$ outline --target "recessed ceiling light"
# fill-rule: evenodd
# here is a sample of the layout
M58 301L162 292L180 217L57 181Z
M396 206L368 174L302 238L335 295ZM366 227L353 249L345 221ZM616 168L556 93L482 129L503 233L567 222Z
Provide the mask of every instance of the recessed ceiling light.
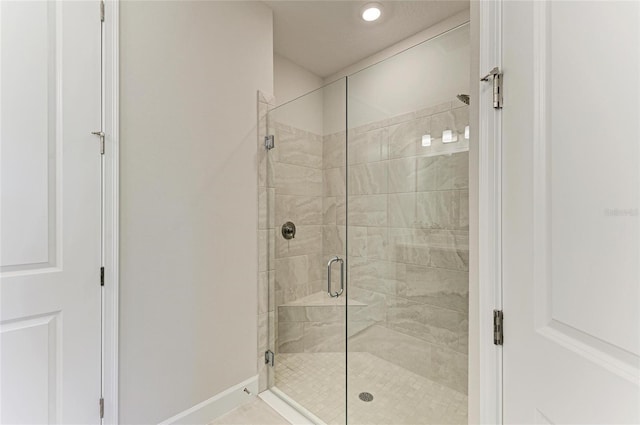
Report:
M365 5L362 9L361 15L363 20L370 22L379 19L382 13L382 8L380 4L376 3L372 3Z

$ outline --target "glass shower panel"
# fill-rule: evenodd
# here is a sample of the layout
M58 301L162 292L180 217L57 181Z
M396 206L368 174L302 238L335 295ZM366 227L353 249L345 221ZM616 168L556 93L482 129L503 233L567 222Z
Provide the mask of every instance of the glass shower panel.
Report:
M270 389L316 423L344 424L346 420L346 290L346 134L346 80L342 79L269 111L267 121L268 133L274 136L274 147L267 152L267 189L269 225L268 245L269 303L274 312L269 323L270 350L274 353L274 366L268 368Z
M422 424L467 422L468 247L468 156L469 138L467 97L469 85L469 26L463 25L348 77L348 238L349 270L347 423L352 424Z

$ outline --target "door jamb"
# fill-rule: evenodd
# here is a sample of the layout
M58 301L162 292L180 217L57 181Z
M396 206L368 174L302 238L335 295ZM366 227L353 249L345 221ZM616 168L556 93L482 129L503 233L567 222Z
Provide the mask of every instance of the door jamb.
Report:
M478 143L479 150L478 177L478 294L479 316L476 320L479 331L479 370L475 371L479 376L479 423L502 423L502 348L493 345L493 308L502 309L501 244L501 113L492 108L492 91L490 86L473 85L480 88L476 94L479 112ZM118 424L118 353L119 245L119 0L106 0L105 5L105 125L104 130L106 137L104 161L105 169L105 218L104 263L105 267L103 345L103 394L105 404L103 424ZM502 45L501 22L502 0L479 1L478 23L480 35L479 68L473 77L478 79L495 66L501 66L501 53Z
M477 324L479 343L478 352L479 358L476 364L479 368L476 372L479 382L479 394L477 394L479 407L479 423L503 424L502 386L503 348L493 344L493 309L502 310L502 299L501 190L502 166L501 151L501 110L493 108L493 98L492 85L474 81L472 87L478 88L476 95L478 102L478 226L477 230L478 244L477 260L478 310ZM479 69L474 71L472 77L479 81L485 74L496 66L502 68L502 0L479 1L478 10L479 46Z
M102 377L102 395L104 399L104 411L103 424L118 424L118 375L119 261L119 0L106 0L105 4L104 37L104 50L103 54L104 66L104 124L105 142L104 165L104 231L103 250L105 273L103 292Z

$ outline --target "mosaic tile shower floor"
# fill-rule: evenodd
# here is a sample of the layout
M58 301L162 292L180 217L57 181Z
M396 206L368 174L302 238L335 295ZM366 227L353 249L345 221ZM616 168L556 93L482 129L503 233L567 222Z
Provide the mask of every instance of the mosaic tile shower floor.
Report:
M348 407L348 424L424 425L429 424L467 424L467 396L366 352L349 352ZM344 398L345 374L345 353L281 353L276 356L276 371L275 386L329 425L345 423L345 402ZM369 402L360 401L358 395L365 391L371 393L375 398Z

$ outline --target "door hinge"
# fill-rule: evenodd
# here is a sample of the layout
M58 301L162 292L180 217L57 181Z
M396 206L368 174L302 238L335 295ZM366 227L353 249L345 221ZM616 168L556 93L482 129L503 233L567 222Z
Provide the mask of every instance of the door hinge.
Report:
M275 139L274 135L266 135L264 141L264 145L266 150L270 150L274 148L275 146Z
M104 278L105 272L104 267L100 267L100 282L101 286L104 286L104 282L105 282Z
M90 133L97 136L100 138L100 153L103 154L105 153L105 133L101 131L95 131Z
M494 342L495 345L503 345L504 340L503 329L503 310L493 310L493 320Z
M494 109L501 109L503 106L503 90L502 86L503 74L499 68L500 67L494 67L488 74L481 79L481 81L487 82L491 80L493 85L493 105Z
M100 18L101 22L104 22L105 20L105 5L104 0L101 0L100 3Z
M99 411L100 419L103 419L104 417L104 398L100 398L99 401Z
M265 351L265 364L267 364L273 367L275 363L275 357L274 353L270 350L266 350L268 351Z

